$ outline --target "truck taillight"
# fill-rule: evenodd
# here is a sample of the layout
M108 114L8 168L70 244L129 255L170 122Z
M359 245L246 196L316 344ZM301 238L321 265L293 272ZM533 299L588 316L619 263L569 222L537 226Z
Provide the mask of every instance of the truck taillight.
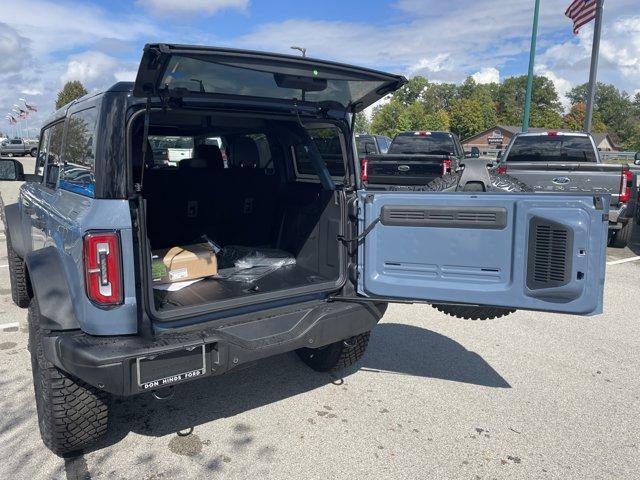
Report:
M368 181L368 165L369 161L366 157L361 160L361 167L360 178L362 182L364 182Z
M507 166L505 165L500 165L499 167L498 165L497 172L499 174L506 174L507 172Z
M91 301L103 305L114 305L121 304L123 300L122 273L122 267L119 236L117 232L109 232L98 231L87 233L84 237L84 262L86 294Z
M558 136L558 132L556 131L548 131L547 134L549 136Z
M448 173L451 173L451 166L452 164L450 159L445 159L444 161L443 159L442 170L442 174L443 176Z
M629 170L625 170L627 171L622 171L620 188L619 201L624 203L629 201L631 199L632 189L633 172Z

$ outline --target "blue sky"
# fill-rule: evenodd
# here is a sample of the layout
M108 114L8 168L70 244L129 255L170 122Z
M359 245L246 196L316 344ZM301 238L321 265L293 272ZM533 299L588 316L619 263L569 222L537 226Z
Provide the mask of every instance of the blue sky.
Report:
M358 64L413 76L421 73L433 81L461 82L470 74L479 82L498 81L512 75L524 74L527 68L533 0L496 1L492 0L391 0L387 1L335 0L147 0L125 1L22 0L0 10L0 108L3 113L22 96L39 105L39 112L31 119L34 126L51 110L56 93L66 80L79 79L91 90L104 88L115 81L133 79L144 43L152 42L209 44L289 53L291 44L308 47L310 56ZM587 80L592 26L587 26L577 37L572 34L570 21L562 15L570 0L542 0L536 72L552 79L562 96L573 86ZM606 0L600 80L612 83L632 94L640 88L640 11L637 0Z

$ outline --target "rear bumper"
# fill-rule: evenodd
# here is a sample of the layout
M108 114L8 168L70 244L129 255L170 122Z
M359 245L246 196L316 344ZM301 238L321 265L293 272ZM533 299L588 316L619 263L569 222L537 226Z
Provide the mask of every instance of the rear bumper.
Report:
M384 304L379 305L344 302L319 303L314 302L296 306L295 310L273 312L267 317L238 322L230 317L225 325L176 333L163 333L148 340L138 336L95 337L78 331L62 332L46 337L44 344L47 359L64 371L94 386L116 395L132 395L199 378L222 374L242 364L304 347L320 347L370 330L378 323L386 308ZM153 379L146 373L140 379L139 358L149 365L153 362ZM195 373L188 368L197 357L202 359L203 367L201 372ZM178 375L185 368L192 374L185 376ZM163 379L158 383L150 382L154 379Z

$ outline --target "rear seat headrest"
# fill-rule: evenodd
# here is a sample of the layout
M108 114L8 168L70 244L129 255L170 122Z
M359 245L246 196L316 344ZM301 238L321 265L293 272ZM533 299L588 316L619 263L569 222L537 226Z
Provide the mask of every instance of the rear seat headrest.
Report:
M259 151L256 143L251 137L241 136L235 139L231 146L231 165L235 167L256 168L259 164Z
M219 170L224 169L224 162L220 148L216 145L212 145L202 144L195 147L195 158L185 159L179 162L179 168L184 169L196 169Z

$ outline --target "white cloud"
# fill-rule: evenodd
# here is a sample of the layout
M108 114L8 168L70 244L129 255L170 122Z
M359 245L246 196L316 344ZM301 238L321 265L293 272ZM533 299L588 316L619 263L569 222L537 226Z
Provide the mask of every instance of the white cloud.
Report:
M563 107L565 111L568 111L570 107L570 102L566 95L572 89L572 83L568 80L559 76L542 63L535 66L535 75L541 75L549 79L553 83L558 94Z
M499 70L493 67L484 67L472 75L472 77L476 82L480 84L495 83L499 83L500 79L500 75Z
M119 70L114 73L115 80L120 81L134 81L135 79L137 74L137 70Z
M138 0L138 4L142 6L155 15L162 16L179 13L184 14L205 14L212 15L221 10L228 9L234 9L242 11L246 11L250 2L249 0Z
M63 84L69 81L78 80L82 82L88 90L98 85L102 86L106 83L112 83L115 79L114 72L119 63L117 59L100 52L89 51L70 57L68 62L66 71L60 76L60 83Z

